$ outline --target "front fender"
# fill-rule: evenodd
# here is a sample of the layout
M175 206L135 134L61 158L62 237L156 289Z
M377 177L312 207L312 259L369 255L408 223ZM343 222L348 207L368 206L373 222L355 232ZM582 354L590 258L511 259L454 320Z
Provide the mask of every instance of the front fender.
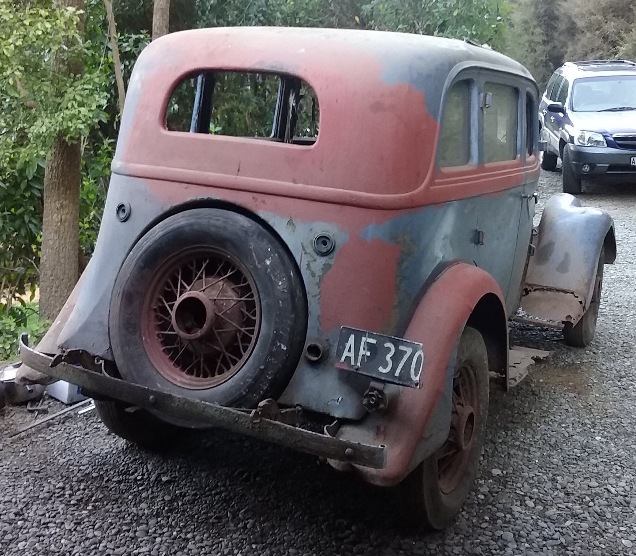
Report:
M493 298L502 316L497 328L507 354L507 329L504 297L497 282L484 270L466 263L457 263L444 270L430 286L420 302L406 330L405 338L423 343L424 361L419 389L389 385L384 389L390 400L388 413L382 414L371 414L363 421L344 424L337 433L338 438L385 446L386 466L382 469L354 466L367 482L383 486L397 484L417 465L441 446L448 436L451 413L452 387L457 346L463 329L482 299Z
M605 264L613 263L616 256L616 246L613 220L606 212L590 207L583 207L578 199L568 194L558 194L548 199L537 232L534 255L529 258L522 294L521 305L523 312L541 320L559 323L568 322L577 323L588 307L592 296L601 249L605 247Z

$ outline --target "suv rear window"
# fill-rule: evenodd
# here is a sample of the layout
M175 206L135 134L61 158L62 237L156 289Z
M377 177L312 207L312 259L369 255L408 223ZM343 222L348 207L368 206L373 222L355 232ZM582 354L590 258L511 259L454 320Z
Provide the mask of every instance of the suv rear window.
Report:
M311 145L317 140L319 124L319 110L316 94L304 81L292 76L266 73L227 71L202 73L183 80L173 91L166 110L165 125L169 131L203 133L245 138L268 139L289 143Z

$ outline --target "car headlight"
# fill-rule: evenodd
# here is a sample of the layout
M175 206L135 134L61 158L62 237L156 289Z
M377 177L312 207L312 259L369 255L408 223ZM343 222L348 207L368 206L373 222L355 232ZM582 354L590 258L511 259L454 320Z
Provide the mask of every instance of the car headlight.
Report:
M580 131L575 134L574 141L575 144L580 146L601 147L606 147L607 145L606 141L602 134L597 132L585 131Z

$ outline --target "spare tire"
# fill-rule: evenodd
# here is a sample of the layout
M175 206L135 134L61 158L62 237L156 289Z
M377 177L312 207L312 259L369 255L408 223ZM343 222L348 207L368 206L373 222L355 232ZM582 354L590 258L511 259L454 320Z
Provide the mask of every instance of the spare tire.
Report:
M203 208L188 210L169 217L152 228L133 248L120 269L114 288L110 306L109 329L114 358L122 378L128 381L188 397L227 406L252 408L265 398L277 398L287 385L302 353L307 328L307 306L304 287L295 263L282 243L270 230L247 216L224 209Z

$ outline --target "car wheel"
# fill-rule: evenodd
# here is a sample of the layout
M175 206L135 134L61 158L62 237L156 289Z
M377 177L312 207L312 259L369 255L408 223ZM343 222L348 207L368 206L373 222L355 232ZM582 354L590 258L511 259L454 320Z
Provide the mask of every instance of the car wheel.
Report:
M131 407L121 402L114 400L94 400L95 408L100 419L109 431L120 437L143 447L155 450L170 447L179 435L183 434L182 429L159 419L145 410Z
M562 170L563 192L573 194L580 194L582 189L582 180L574 172L570 158L569 151L566 144L563 150L562 159Z
M605 250L602 247L597 266L597 270L592 298L587 309L579 321L574 326L571 322L566 322L563 329L564 340L567 345L575 347L585 347L591 344L594 339L601 298L604 267Z
M280 395L290 379L302 352L307 327L307 308L303 284L294 261L280 241L265 227L246 216L227 210L204 208L191 210L174 215L159 223L134 246L118 274L110 307L110 335L114 358L122 378L128 381L190 398L227 406L251 408L263 399Z
M400 495L410 518L423 528L429 530L441 530L449 524L460 510L471 489L477 473L484 439L489 399L489 381L487 352L483 338L478 331L467 326L462 335L458 349L455 373L453 381L451 425L448 438L442 447L420 464L400 485Z
M556 169L557 165L558 156L554 154L546 152L543 152L541 164L541 168L547 171L553 171Z

